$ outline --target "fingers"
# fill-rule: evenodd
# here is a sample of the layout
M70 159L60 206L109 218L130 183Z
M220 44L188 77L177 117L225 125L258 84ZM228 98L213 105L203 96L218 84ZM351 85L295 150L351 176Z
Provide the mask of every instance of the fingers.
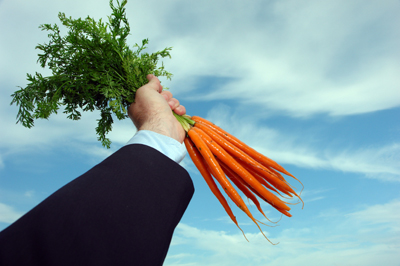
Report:
M162 91L161 95L162 95L169 105L171 109L171 110L175 111L176 114L181 115L182 115L186 113L186 110L184 106L180 105L180 102L175 98L173 98L173 96L171 92L169 91Z
M168 103L173 97L172 93L170 91L166 90L164 91L162 91L161 94L165 99Z
M174 112L178 115L182 115L186 114L186 110L184 106L183 105L179 105L178 107L174 109Z
M168 103L171 109L172 110L176 109L179 105L180 107L180 104L178 100L174 98L172 98L172 99L168 101Z
M176 114L181 115L185 115L186 111L185 107L180 105L179 101L175 98L173 98L173 96L171 92L166 90L167 91L163 91L163 88L158 78L152 74L147 75L147 77L149 81L149 83L144 86L143 87L147 86L152 89L156 91L162 95L170 107Z

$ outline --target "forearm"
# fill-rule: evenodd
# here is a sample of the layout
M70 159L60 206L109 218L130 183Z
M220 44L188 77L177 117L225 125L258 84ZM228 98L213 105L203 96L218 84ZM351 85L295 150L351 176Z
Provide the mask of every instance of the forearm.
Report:
M193 194L193 184L186 170L154 149L140 144L134 144L125 146L98 165L60 189L0 234L0 264L23 265L157 265L161 265L165 257L174 230L185 210Z

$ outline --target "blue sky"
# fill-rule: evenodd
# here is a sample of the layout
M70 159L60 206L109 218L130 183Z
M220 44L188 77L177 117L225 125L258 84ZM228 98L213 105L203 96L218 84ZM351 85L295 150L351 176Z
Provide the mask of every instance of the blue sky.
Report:
M187 156L182 164L190 173L196 188L194 197L175 233L165 266L201 265L320 265L321 261L326 265L398 265L400 244L400 74L399 1L343 1L292 0L272 1L261 0L249 1L192 1L128 0L127 13L132 29L131 44L150 38L149 52L172 46L172 59L164 61L167 70L174 74L172 81L162 81L187 109L188 114L207 118L281 164L303 182L305 207L293 206L291 219L284 216L277 227L262 227L268 237L280 245L272 246L262 236L255 225L233 205L233 211L250 242L245 241L241 233L229 219ZM37 121L33 130L15 124L16 107L9 105L12 93L20 86L26 86L26 73L48 73L36 64L37 56L36 45L47 41L46 33L39 31L38 26L44 23L58 23L57 14L61 11L75 18L89 15L97 19L106 17L110 12L108 1L48 0L27 1L17 0L0 0L0 124L0 231L60 187L89 169L126 143L136 131L130 121L118 121L110 135L113 144L111 150L105 150L96 140L95 129L98 113L85 113L80 121L69 121L62 115L53 116L47 121ZM270 219L279 219L279 214L266 205L262 205ZM249 208L256 214L255 206Z

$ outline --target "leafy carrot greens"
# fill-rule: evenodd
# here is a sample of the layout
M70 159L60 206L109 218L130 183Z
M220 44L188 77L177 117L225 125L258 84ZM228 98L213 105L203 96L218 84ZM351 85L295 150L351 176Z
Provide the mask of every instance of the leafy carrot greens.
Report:
M81 111L89 111L100 110L101 115L96 128L97 135L103 146L110 148L111 141L105 136L111 131L113 122L113 114L120 120L127 118L126 108L134 101L136 90L148 82L146 76L150 74L171 78L172 74L166 71L163 65L158 66L158 59L170 56L171 47L151 54L142 52L148 43L148 39L144 39L141 45L135 44L132 50L126 43L130 30L125 11L126 0L114 6L111 0L110 5L113 13L108 18L108 22L96 21L91 17L75 19L68 17L62 12L58 16L62 24L69 30L65 36L60 36L60 30L57 25L43 24L39 28L48 32L49 42L45 44L40 44L35 47L43 52L38 55L38 61L43 68L48 67L52 72L51 76L45 77L36 71L35 75L27 74L28 85L12 94L13 99L11 103L19 106L17 121L26 127L31 128L34 124L34 119L43 118L47 120L52 113L57 113L60 107L64 105L64 111L69 119L77 120L81 118Z

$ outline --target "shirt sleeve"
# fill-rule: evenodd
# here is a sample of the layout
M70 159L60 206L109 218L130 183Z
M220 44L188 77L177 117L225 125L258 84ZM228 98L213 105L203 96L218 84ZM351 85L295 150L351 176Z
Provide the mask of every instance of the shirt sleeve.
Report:
M186 149L183 143L181 143L174 139L169 137L152 131L146 130L139 130L128 142L126 145L135 144L142 144L153 148L157 150L179 164L183 160L186 154Z

